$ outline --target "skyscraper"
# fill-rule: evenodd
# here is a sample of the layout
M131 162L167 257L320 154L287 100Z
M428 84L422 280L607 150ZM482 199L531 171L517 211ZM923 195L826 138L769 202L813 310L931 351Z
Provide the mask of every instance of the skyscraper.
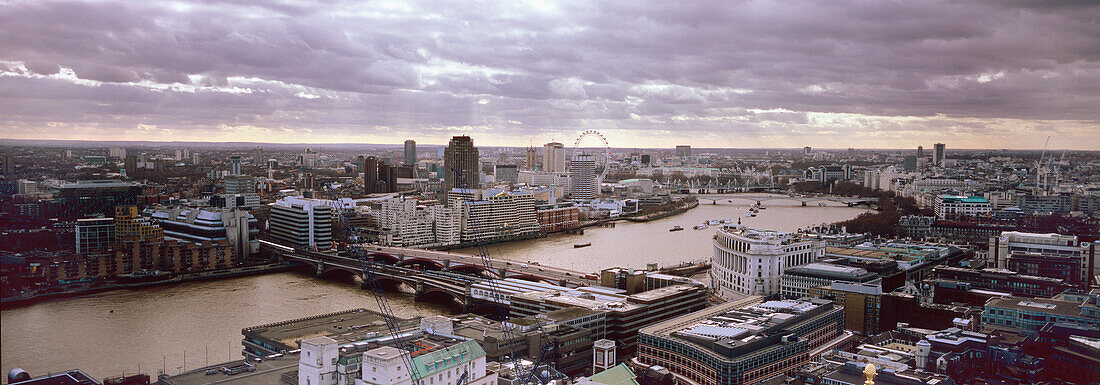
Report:
M598 188L595 173L595 162L591 155L583 154L573 156L570 166L570 185L571 183L570 195L572 199L594 199L598 194Z
M945 144L941 143L936 143L934 146L934 155L933 164L940 167L944 167L945 153Z
M450 141L444 152L444 168L445 166L444 191L448 192L453 188L457 187L466 188L478 188L480 184L479 173L479 153L477 148L473 144L472 139L468 136L454 136ZM461 173L462 179L458 178Z
M362 167L363 173L364 188L366 193L375 193L378 186L379 174L378 159L374 156L367 156L364 160Z
M676 156L679 157L687 157L691 156L691 146L689 145L677 145L676 148Z
M416 142L412 139L404 141L404 165L411 166L416 164Z
M923 150L923 146L918 146L917 151L917 158L923 158L924 155Z
M803 155L810 155L812 151L812 148L809 146L805 146L803 149Z
M547 172L557 173L566 172L565 159L565 151L562 143L555 142L551 142L544 145L544 149L543 170Z
M230 175L241 175L241 155L232 155L230 159Z
M530 170L536 169L537 165L537 155L536 150L532 145L528 147L526 154L526 168Z

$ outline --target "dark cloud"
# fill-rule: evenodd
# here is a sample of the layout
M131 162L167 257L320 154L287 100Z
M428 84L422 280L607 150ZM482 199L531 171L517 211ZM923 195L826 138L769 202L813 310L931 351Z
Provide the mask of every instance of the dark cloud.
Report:
M360 2L310 1L75 2L71 1L12 2L0 6L0 115L27 128L50 122L130 126L143 124L181 130L229 124L352 132L383 127L390 129L508 125L510 134L530 136L542 131L585 128L635 130L677 129L722 136L757 134L782 124L788 136L826 125L812 114L856 115L851 131L903 132L933 127L964 135L1001 131L975 122L1011 119L1015 130L1047 128L1052 120L1095 124L1100 118L1100 5L1090 1L954 1L888 2L867 0L838 2L790 1L673 2L624 0L600 2L559 1L475 2L441 0ZM940 123L912 124L911 117L934 118Z

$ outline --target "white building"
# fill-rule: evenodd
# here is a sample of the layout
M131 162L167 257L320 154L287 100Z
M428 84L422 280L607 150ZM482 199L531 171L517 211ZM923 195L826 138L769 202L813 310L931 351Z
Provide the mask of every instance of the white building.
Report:
M383 342L377 339L340 344L330 337L316 337L301 341L301 350L298 366L298 385L412 385L414 381L424 385L496 385L498 374L489 370L484 349L475 340L454 336L453 320L440 316L422 318L419 330L406 331L402 335L421 349L414 352L390 346L391 342ZM384 345L370 348L368 344L380 342Z
M780 292L781 276L787 268L811 263L825 255L825 241L802 236L797 234L747 228L740 225L724 225L718 229L713 241L714 253L712 258L711 285L722 298L731 299L752 295L768 296Z
M587 200L592 199L599 195L597 179L595 172L595 161L591 155L582 154L574 156L570 164L570 198L578 200Z
M413 198L398 196L381 201L369 211L376 224L385 234L380 240L383 245L402 247L430 247L451 245L459 243L460 231L458 219L453 208L446 207L439 203L425 203Z
M301 355L299 361L298 380L300 385L338 385L337 372L337 361L339 357L339 347L336 341L330 337L321 336L300 341Z
M992 210L991 205L988 199L982 197L970 196L940 195L935 203L935 214L939 220L961 217L982 217L991 215Z
M1100 276L1100 257L1096 254L1095 242L1081 242L1077 236L1056 234L1047 234L1006 231L997 236L990 237L987 258L987 267L992 267L1004 269L1009 269L1009 260L1014 254L1023 256L1034 255L1077 260L1081 270L1077 282L1090 282L1090 277Z
M331 237L333 221L333 209L325 204L322 200L299 197L286 197L275 202L272 207L269 222L269 233L273 240L281 244L292 247L311 248L326 250L331 247Z
M480 190L462 189L452 189L448 196L450 202L448 206L455 210L458 216L462 242L489 240L508 237L519 237L537 233L539 229L533 195L525 191L508 191L497 189Z

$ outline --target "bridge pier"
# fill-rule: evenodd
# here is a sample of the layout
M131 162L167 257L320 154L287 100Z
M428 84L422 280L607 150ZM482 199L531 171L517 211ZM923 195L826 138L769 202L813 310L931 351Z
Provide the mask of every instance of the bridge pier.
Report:
M802 201L801 204L801 206L807 206L807 202L806 201Z
M321 277L323 273L325 268L325 264L324 261L318 261L316 265L317 265L316 273L316 277Z

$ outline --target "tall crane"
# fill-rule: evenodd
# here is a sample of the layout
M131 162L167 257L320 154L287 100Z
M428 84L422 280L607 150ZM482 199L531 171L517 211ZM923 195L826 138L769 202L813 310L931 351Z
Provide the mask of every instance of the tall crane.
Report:
M540 375L539 369L550 356L553 349L553 342L547 342L539 352L532 365L530 371L516 376L526 383L537 382L544 385L553 379L546 375ZM482 268L487 271L496 271L486 243L479 238L475 241L482 264ZM505 341L511 341L519 337L513 330L504 324L507 317L502 307L498 307L498 317L502 321L501 328ZM452 168L457 178L456 186L469 189L467 177L464 172L457 168ZM492 296L496 298L503 298L496 280L491 279L486 281ZM520 370L518 363L516 344L510 344L512 360L516 363L515 370ZM541 324L536 323L536 329L542 333ZM462 208L454 208L458 211ZM471 220L476 219L471 216Z
M1043 161L1052 136L1048 136L1045 143L1039 159L1036 164L1036 178L1036 187L1039 188L1044 183L1043 179L1046 173L1044 169Z
M403 351L408 349L401 344L400 326L396 317L385 296L385 292L374 273L374 266L368 259L358 243L360 231L349 225L347 216L342 210L338 210L340 223L345 232L345 238L355 233L355 242L348 242L348 248L349 254L359 261L362 267L364 283L370 288L373 297L384 319L393 347ZM413 385L423 385L418 369L413 363L411 354L399 354L403 363L409 374ZM326 184L325 188L337 199L340 193Z

